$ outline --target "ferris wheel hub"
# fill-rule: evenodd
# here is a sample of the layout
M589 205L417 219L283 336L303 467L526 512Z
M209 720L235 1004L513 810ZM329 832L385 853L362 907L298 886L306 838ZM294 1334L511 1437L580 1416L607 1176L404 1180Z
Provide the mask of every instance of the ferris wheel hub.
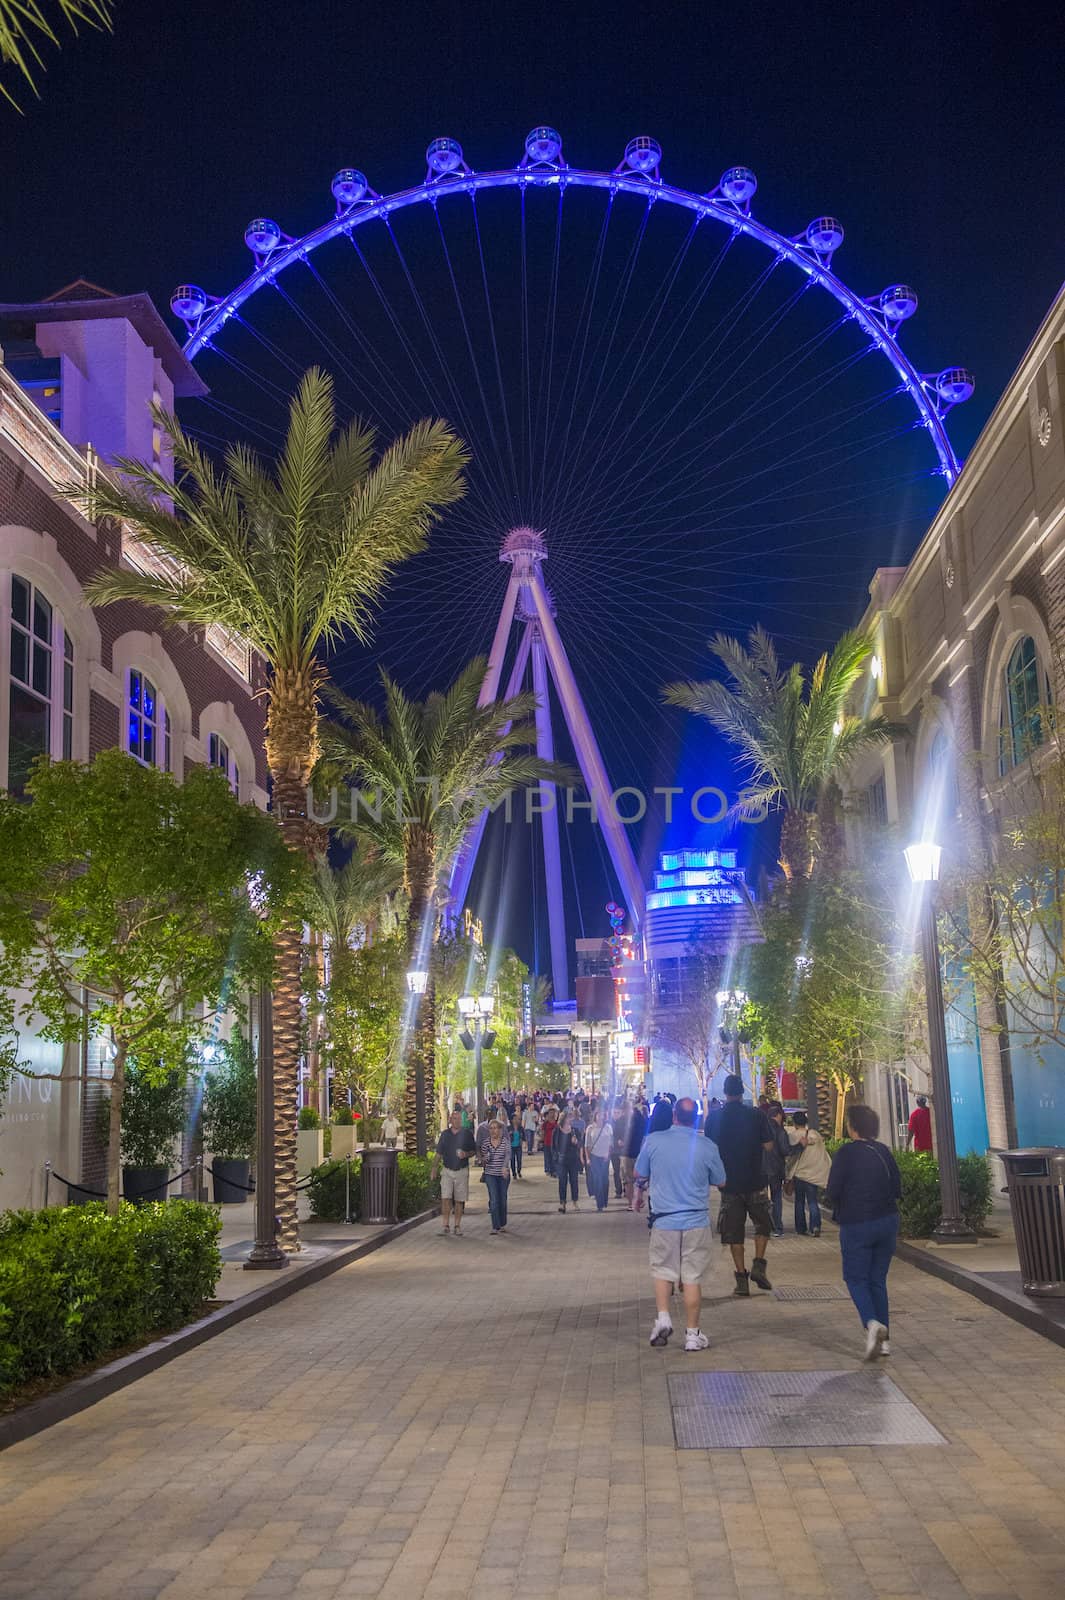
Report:
M546 541L544 531L521 525L512 528L504 535L500 550L500 561L513 564L519 567L528 569L532 564L541 562L547 559Z

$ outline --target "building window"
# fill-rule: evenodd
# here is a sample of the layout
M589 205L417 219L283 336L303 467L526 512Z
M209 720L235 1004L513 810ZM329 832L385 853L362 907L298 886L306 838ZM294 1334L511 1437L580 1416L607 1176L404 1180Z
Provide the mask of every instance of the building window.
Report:
M169 722L153 682L137 669L131 669L128 677L127 716L128 720L127 751L143 764L150 766L162 766L164 770L169 770L168 730Z
M11 599L8 770L8 788L13 794L23 794L35 759L58 754L69 760L73 745L74 644L62 626L61 618L44 595L29 581L13 573L11 580ZM56 670L61 661L61 676Z
M885 777L883 773L867 788L867 813L870 820L879 826L886 827L888 820L886 785Z
M239 796L240 788L240 774L234 757L226 741L216 733L210 733L208 740L208 764L224 773L234 793Z
M1045 739L1044 719L1040 708L1050 704L1050 683L1040 666L1034 639L1029 634L1018 641L1011 653L1004 672L999 721L999 773L1003 775L1028 757Z

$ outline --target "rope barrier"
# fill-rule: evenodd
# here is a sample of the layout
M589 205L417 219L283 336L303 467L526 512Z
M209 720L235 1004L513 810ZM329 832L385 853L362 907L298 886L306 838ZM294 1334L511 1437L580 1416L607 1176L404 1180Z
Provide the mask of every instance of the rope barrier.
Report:
M218 1171L215 1163L213 1161L210 1168L211 1176L218 1182L241 1190L252 1195L255 1191L255 1184L247 1185L242 1183L232 1178L222 1176Z

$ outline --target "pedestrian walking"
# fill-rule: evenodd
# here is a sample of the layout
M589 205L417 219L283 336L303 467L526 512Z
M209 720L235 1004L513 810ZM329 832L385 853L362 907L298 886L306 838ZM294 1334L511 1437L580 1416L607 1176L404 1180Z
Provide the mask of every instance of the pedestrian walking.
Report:
M524 1150L524 1143L520 1116L514 1112L510 1130L511 1153L510 1160L511 1176L516 1179L521 1179L522 1173L522 1162Z
M627 1146L629 1121L632 1114L632 1106L626 1100L620 1106L616 1106L612 1115L613 1131L613 1140L610 1157L610 1165L613 1178L615 1199L623 1199L625 1194L622 1171L622 1163Z
M522 1129L526 1143L527 1153L531 1156L534 1152L536 1132L539 1125L539 1114L532 1103L526 1105L522 1115Z
M430 1167L430 1179L434 1182L442 1163L441 1182L441 1233L446 1236L450 1231L450 1220L453 1212L455 1236L462 1236L461 1223L469 1192L469 1160L477 1152L473 1132L463 1126L461 1109L456 1108L450 1115L448 1128L443 1131L439 1137Z
M800 1235L820 1236L822 1223L819 1196L828 1179L831 1162L822 1137L816 1130L809 1128L807 1113L797 1111L793 1116L792 1149L787 1171L787 1176L794 1186L794 1204L795 1232Z
M774 1147L773 1129L765 1113L743 1102L744 1087L740 1075L728 1074L723 1083L725 1105L707 1118L706 1137L716 1144L725 1170L719 1224L721 1242L730 1248L734 1264L736 1297L749 1297L751 1279L761 1290L771 1290L765 1259L771 1228L769 1196L764 1173L764 1152ZM755 1229L755 1255L749 1274L745 1265L745 1236L748 1217Z
M492 1224L491 1233L496 1236L507 1231L507 1203L510 1178L510 1142L507 1132L498 1117L492 1117L484 1130L484 1136L478 1140L478 1155L488 1189L489 1203Z
M585 1144L588 1160L588 1181L589 1193L595 1201L597 1211L601 1212L607 1208L610 1182L610 1159L613 1148L614 1132L604 1104L600 1102L585 1133Z
M400 1130L400 1124L393 1113L389 1111L382 1120L382 1138L387 1148L396 1148Z
M933 1149L931 1115L926 1096L919 1094L916 1098L916 1105L908 1120L906 1144L908 1148L912 1147L917 1153L931 1153Z
M635 1162L633 1210L641 1210L648 1185L653 1187L654 1210L650 1236L649 1260L656 1298L656 1315L650 1335L651 1346L664 1347L673 1333L669 1299L676 1285L682 1284L686 1320L685 1351L694 1352L708 1348L708 1337L700 1329L702 1282L711 1264L712 1240L709 1213L709 1187L726 1181L726 1172L715 1143L697 1133L698 1108L694 1099L682 1098L673 1109L674 1123L667 1129L649 1134Z
M770 1194L771 1216L774 1236L783 1236L783 1194L786 1177L787 1161L791 1154L792 1146L784 1121L783 1106L778 1102L771 1102L768 1116L773 1132L774 1146L765 1152L764 1167Z
M544 1170L546 1175L555 1176L555 1165L552 1146L558 1126L558 1109L553 1105L549 1105L545 1110L541 1125L541 1133L544 1161Z
M626 1144L621 1164L623 1189L626 1200L631 1204L634 1191L634 1175L635 1161L638 1156L647 1132L648 1117L645 1103L639 1101L632 1106L628 1124Z
M567 1208L567 1192L570 1197L574 1211L579 1210L579 1175L585 1160L585 1154L582 1136L576 1130L572 1114L566 1111L554 1133L554 1146L559 1192L559 1211L564 1214Z
M887 1278L897 1242L901 1177L893 1153L878 1140L879 1119L875 1110L862 1104L851 1106L846 1114L850 1142L842 1146L833 1158L826 1188L839 1227L843 1277L866 1334L864 1358L867 1362L890 1354Z

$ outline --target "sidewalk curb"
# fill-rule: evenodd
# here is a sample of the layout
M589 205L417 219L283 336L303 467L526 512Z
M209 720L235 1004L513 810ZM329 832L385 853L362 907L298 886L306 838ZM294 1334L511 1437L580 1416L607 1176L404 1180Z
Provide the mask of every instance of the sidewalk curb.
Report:
M1038 1303L1004 1286L998 1285L956 1263L936 1256L929 1251L900 1240L897 1246L897 1258L956 1287L1059 1346L1065 1349L1065 1326L1048 1317L1041 1309Z
M68 1384L61 1389L0 1418L0 1451L80 1412L221 1333L375 1251L438 1214L438 1206L434 1206L363 1241L346 1246L303 1266L289 1266L262 1286L183 1327Z

